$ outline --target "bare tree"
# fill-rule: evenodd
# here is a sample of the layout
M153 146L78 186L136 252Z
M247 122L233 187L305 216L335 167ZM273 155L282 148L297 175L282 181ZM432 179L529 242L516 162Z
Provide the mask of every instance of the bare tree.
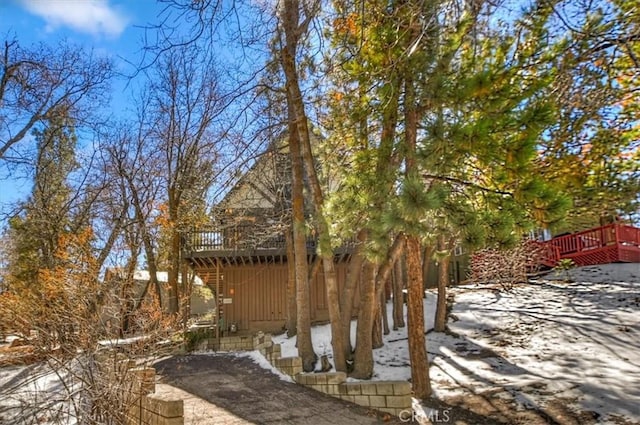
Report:
M40 44L25 49L16 39L4 41L0 59L0 159L17 161L21 161L20 152L15 148L36 125L49 118L54 110L63 106L69 110L69 114L79 123L89 118L95 104L99 104L104 97L112 74L112 65L106 58L102 58L64 41L55 46Z
M180 241L179 230L195 224L204 217L207 194L215 178L219 138L213 131L222 106L214 63L201 57L194 45L167 51L159 58L149 83L150 103L148 121L150 139L160 154L157 171L166 200L161 212L166 242L164 249L167 259L170 289L168 299L168 312L177 313L179 309L179 296L178 277L180 269Z
M121 195L128 199L126 204L130 209L126 211L128 226L124 228L126 241L132 257L129 269L133 268L137 262L136 254L141 242L150 275L149 283L141 296L145 295L149 286L153 286L162 306L162 292L157 277L158 268L157 253L157 243L158 231L157 224L154 219L160 191L157 170L159 164L156 152L152 149L142 125L136 125L126 125L115 129L110 139L102 148L107 152L110 169L113 173L118 185Z
M101 288L96 276L99 271L91 244L91 230L64 238L57 247L56 256L60 260L55 268L40 273L41 285L46 298L25 293L0 296L0 319L4 321L10 318L14 319L14 330L30 337L24 341L23 352L3 357L3 361L27 362L29 373L17 378L11 383L0 387L0 415L7 424L33 424L46 422L52 424L82 423L96 425L125 423L127 412L136 397L131 365L142 364L157 356L159 350L156 342L172 335L177 324L170 319L162 318L158 302L147 302L132 318L143 337L128 341L118 341L117 336L99 320L99 312L92 307ZM46 317L46 326L42 325L39 317Z

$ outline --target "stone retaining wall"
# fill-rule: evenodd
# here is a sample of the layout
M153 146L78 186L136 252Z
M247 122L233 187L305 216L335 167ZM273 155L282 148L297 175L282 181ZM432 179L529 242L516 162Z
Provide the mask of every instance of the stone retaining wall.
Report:
M398 416L402 412L410 411L412 407L411 386L409 382L401 381L346 382L346 376L345 372L323 373L302 373L302 361L300 357L281 358L281 345L272 343L271 336L260 333L253 339L253 346L275 367L284 373L293 377L297 383L340 399L346 400L362 406L369 407Z
M398 416L403 412L410 411L412 407L411 386L409 382L401 381L346 382L346 374L342 371L332 373L319 373L299 374L295 376L296 382L324 393L359 405L369 407Z
M130 407L127 416L127 425L184 425L184 411L183 400L167 400L158 395L152 395L143 396L137 399L135 403Z
M280 344L275 344L272 342L271 335L260 332L253 338L253 345L254 349L259 350L264 357L275 367L282 372L294 378L298 374L302 373L302 359L299 357L282 357Z
M156 370L151 367L138 367L134 361L122 353L109 352L98 356L97 360L105 372L121 381L130 383L130 387L124 388L126 400L127 409L125 425L184 425L184 400L174 400L158 394L154 394L155 390Z
M217 351L250 351L254 349L254 343L253 341L254 337L248 336L233 336L229 337L221 337L218 344L215 339L208 339L208 348Z
M292 377L297 383L340 399L346 400L362 406L369 407L398 416L403 412L411 411L412 407L411 386L409 382L403 381L390 381L346 382L346 374L342 372L328 373L314 373L304 374L302 368L302 359L298 357L282 357L281 345L273 343L271 335L259 332L254 336L237 336L220 338L220 343L217 347L214 340L209 340L209 347L223 351L258 350L271 364L282 372Z
M273 366L280 370L282 372L292 377L294 377L302 372L302 359L299 357L286 357L282 358L276 359L272 362Z
M159 395L155 395L155 368L145 367L143 368L136 368L129 370L133 375L133 397L127 412L127 421L126 425L184 425L184 404L183 400L175 400Z

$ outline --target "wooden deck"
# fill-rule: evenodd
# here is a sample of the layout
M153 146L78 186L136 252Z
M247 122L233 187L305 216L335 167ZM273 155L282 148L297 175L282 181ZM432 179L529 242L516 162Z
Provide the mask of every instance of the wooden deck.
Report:
M213 226L192 229L182 233L181 239L183 256L197 267L204 267L213 266L217 260L224 264L230 264L243 265L286 262L286 241L282 231L271 229L267 231L259 226L243 225L221 227ZM347 242L334 250L336 261L341 262L353 252L355 245L355 239ZM309 237L306 242L307 252L310 260L316 255L317 245L317 238Z
M617 223L612 224L554 238L549 241L543 243L545 250L542 263L549 267L555 267L560 259L571 259L578 266L582 266L622 262L640 262L640 229L633 226Z
M286 241L283 232L271 227L267 233L264 227L247 225L209 226L181 232L182 256L196 275L217 294L219 299L217 312L220 316L213 321L217 323L223 320L220 330L224 331L226 325L235 324L239 333L260 330L267 332L278 332L282 330L287 318L287 291L289 267L286 252ZM310 273L309 282L310 316L312 323L329 321L325 282L322 267L316 273ZM334 250L335 271L339 288L344 288L349 267L348 261L355 246L355 242L348 241L344 245ZM317 240L309 237L306 245L309 264L317 264ZM358 310L359 294L354 299L354 311Z

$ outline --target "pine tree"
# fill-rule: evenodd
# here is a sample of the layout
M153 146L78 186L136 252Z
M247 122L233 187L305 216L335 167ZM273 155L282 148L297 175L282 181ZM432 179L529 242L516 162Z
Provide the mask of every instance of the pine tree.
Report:
M570 6L562 3L556 10L562 15L568 7L579 7L572 11L576 19L570 25L557 18L555 31L551 35L565 40L554 65L558 71L549 96L556 101L557 123L540 145L539 172L548 180L552 180L572 198L573 206L566 221L554 227L557 232L581 230L602 224L602 218L631 214L637 210L640 187L640 155L638 148L638 117L637 78L640 67L637 58L640 48L640 14L635 1L615 0L603 7L597 2Z
M555 47L547 44L544 35L551 9L540 6L522 18L516 32L505 34L487 29L480 20L479 10L472 5L450 20L444 19L436 5L397 4L391 8L370 1L364 5L370 13L361 16L354 11L357 6L342 2L335 8L343 13L335 23L338 41L345 55L344 74L338 82L341 89L334 96L337 111L353 109L351 114L339 115L333 124L346 142L341 146L350 167L344 177L343 188L330 204L340 222L366 227L370 231L369 255L376 259L389 245L390 233L403 233L407 243L409 338L414 389L418 397L428 397L430 393L422 314L422 242L434 245L437 234L448 239L457 234L470 245L487 243L504 246L514 243L524 229L535 221L548 224L559 219L567 203L544 183L534 167L537 143L553 122L553 106L547 99L547 90L555 75L550 60L556 52ZM377 166L358 166L373 162ZM431 17L419 20L415 16Z
M77 140L75 134L73 121L67 114L66 107L60 107L49 114L46 127L35 129L33 133L36 143L36 152L34 182L30 198L23 204L23 213L10 220L10 236L14 253L9 266L11 279L18 285L28 288L37 288L39 271L43 269L52 269L56 264L55 254L60 238L69 232L72 217L71 204L72 189L68 181L70 175L77 167L75 152Z
M12 307L25 314L19 321L28 329L42 329L43 344L50 348L56 344L46 338L66 338L73 320L53 320L52 314L67 314L58 303L67 304L67 298L75 296L74 291L64 287L57 287L52 275L61 275L70 259L62 253L68 249L67 240L76 237L72 231L72 197L73 191L69 181L70 176L78 167L75 157L77 140L73 121L68 115L68 110L63 106L50 112L45 127L35 129L33 133L36 143L34 183L30 198L22 205L22 213L10 220L8 234L10 244L7 279L10 291L17 296L17 301ZM86 298L82 305L89 308L90 300ZM83 237L88 247L91 236Z

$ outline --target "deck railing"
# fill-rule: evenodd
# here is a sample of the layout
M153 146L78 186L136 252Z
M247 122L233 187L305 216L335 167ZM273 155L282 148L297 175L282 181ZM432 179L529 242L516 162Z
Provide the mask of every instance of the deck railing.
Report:
M266 229L260 226L244 225L235 225L233 226L209 226L198 228L194 228L188 231L182 233L182 240L184 249L189 252L214 251L242 251L256 249L266 249L277 250L286 248L285 235L276 229Z
M541 252L541 263L549 267L555 267L560 259L571 259L578 265L585 265L602 264L612 262L632 262L640 260L640 229L633 226L620 223L615 223L607 225L557 237L545 242L536 242L536 244L544 248Z
M262 225L241 224L232 226L206 226L181 232L181 238L183 250L190 253L201 252L240 252L265 250L282 252L286 252L286 241L283 229ZM354 248L357 242L355 238L344 241L338 252L342 253L349 252ZM316 251L318 241L316 237L308 236L306 242L307 251L312 252Z
M582 252L619 244L626 245L640 246L640 229L627 225L616 223L567 235L556 237L547 243L558 249L560 257L573 253Z
M265 226L247 225L236 225L234 226L210 226L199 228L195 228L182 233L182 241L184 250L188 252L219 251L274 250L280 250L284 251L286 248L286 240L283 231ZM308 250L315 250L317 242L315 238L308 237L306 243Z

